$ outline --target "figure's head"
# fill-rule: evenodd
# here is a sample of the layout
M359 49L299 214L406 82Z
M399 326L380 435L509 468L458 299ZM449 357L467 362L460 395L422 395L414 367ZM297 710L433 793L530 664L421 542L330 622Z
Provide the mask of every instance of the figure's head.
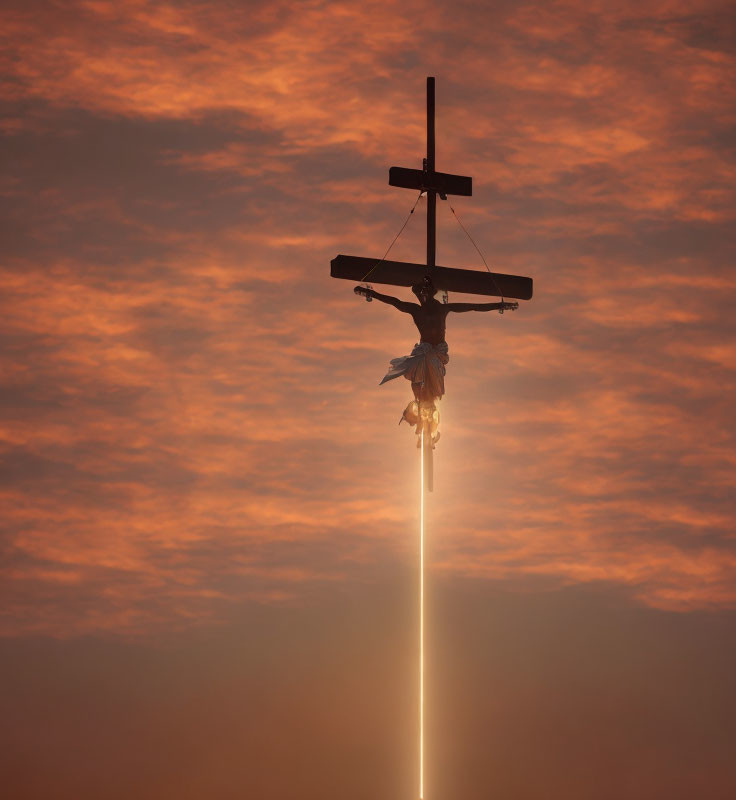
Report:
M432 299L437 292L437 290L434 285L430 276L425 276L421 282L413 285L411 288L413 293L417 296L421 304L425 304L428 300Z

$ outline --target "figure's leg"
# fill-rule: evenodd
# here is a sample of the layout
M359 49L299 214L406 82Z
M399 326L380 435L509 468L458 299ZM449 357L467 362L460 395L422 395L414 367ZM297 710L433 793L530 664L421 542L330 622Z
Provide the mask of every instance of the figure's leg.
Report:
M417 401L429 404L434 404L435 397L433 396L431 388L425 384L419 383L412 383L412 389Z
M415 400L411 401L407 406L402 415L400 422L405 420L412 426L416 426L419 420L419 399L421 384L419 383L412 383L412 388L415 396Z
M434 447L439 440L440 436L440 433L438 429L440 418L439 411L436 404L437 398L433 398L430 419L429 430L431 438L432 447Z
M439 411L437 407L436 402L439 398L434 395L428 386L422 394L422 400L420 404L420 412L421 424L417 427L418 433L421 428L430 439L433 448L439 439L439 433L438 429L439 423Z
M415 399L408 404L402 415L402 420L406 420L411 426L416 426L416 432L419 433L420 411L420 404L422 396L422 383L418 382L412 382L411 386Z

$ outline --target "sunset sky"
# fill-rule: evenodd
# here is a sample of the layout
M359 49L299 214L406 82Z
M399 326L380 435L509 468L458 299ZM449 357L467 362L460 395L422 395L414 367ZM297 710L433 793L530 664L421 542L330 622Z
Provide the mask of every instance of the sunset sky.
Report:
M354 296L352 283L329 278L329 261L339 253L379 258L417 199L414 192L387 186L390 165L419 168L425 151L425 78L437 76L437 169L473 177L473 196L450 201L495 270L534 278L535 297L513 313L450 316L447 335L450 352L433 494L427 505L427 800L732 800L736 795L736 273L735 269L736 21L731 3L702 0L431 1L4 1L1 12L1 430L0 783L11 800L293 800L417 800L418 459L411 430L396 423L412 392L404 379L378 387L390 358L408 353L417 338L409 317ZM445 203L438 201L438 264L485 269ZM423 260L425 200L390 254L395 260Z

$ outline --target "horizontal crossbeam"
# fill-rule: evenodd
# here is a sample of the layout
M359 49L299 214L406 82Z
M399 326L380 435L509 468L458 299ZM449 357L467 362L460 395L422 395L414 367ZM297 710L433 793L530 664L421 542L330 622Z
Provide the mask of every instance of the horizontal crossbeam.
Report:
M489 296L503 296L507 298L530 300L534 291L532 278L473 270L438 267L428 269L427 265L403 262L389 261L343 255L339 255L331 261L331 277L356 281L401 286L411 286L420 282L426 274L431 276L436 289L453 292Z
M472 178L470 177L449 174L433 171L426 171L397 167L390 167L389 174L389 185L404 188L418 190L433 190L442 195L472 196Z

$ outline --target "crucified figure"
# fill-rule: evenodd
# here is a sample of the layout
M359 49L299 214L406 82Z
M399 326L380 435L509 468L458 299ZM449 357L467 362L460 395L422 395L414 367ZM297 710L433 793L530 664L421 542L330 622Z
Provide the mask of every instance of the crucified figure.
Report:
M430 422L434 441L439 437L435 435L439 417L434 402L444 395L445 366L449 360L448 346L445 340L446 318L449 312L461 313L470 311L513 310L519 307L517 302L476 303L440 303L435 298L437 290L427 275L422 282L411 287L412 291L418 299L419 303L406 302L361 286L355 287L354 291L368 298L378 300L411 315L420 334L420 341L413 349L410 355L391 360L391 365L381 384L402 375L411 381L415 401L409 404L401 417L420 430L420 422L423 416Z

